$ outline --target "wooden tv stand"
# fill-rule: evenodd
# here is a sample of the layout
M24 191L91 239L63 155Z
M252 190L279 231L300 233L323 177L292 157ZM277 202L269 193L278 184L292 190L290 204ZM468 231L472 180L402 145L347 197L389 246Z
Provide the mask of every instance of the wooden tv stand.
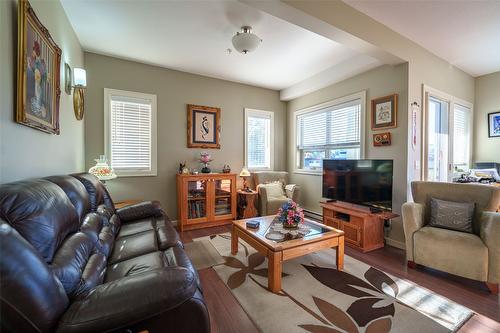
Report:
M399 215L388 212L372 213L369 208L353 204L341 202L320 202L323 209L323 223L327 225L344 231L345 241L346 245L359 250L363 252L367 252L384 247L384 221L397 217Z

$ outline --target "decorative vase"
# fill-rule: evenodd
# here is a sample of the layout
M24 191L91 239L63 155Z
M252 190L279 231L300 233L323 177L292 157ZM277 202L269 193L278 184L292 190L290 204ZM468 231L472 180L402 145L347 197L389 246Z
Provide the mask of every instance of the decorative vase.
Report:
M203 168L201 170L202 173L210 173L211 171L212 170L208 167L208 163L205 163L203 166Z
M291 223L287 222L284 222L283 224L283 228L290 229L295 229L299 227L300 222L297 222L295 221Z

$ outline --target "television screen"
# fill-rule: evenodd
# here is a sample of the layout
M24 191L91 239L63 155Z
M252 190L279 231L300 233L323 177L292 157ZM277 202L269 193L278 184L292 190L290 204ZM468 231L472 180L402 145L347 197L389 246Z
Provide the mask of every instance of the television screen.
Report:
M322 195L324 198L368 206L375 208L386 210L392 210L393 160L366 160L323 160L323 178Z

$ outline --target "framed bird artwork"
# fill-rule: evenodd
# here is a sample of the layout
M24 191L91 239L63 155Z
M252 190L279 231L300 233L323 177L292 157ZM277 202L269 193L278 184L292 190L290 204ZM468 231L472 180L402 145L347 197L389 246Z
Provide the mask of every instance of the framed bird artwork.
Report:
M188 104L187 107L187 148L207 148L220 149L220 108L203 106Z

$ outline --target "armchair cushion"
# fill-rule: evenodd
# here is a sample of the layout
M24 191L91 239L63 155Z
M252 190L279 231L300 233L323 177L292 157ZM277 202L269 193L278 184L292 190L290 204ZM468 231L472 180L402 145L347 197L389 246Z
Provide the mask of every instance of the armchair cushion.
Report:
M480 281L487 281L488 273L488 249L479 237L473 234L426 226L414 233L414 258L417 263L428 267L448 272L453 274Z
M259 187L259 191L266 191L266 193L268 200L283 198L287 198L286 197L283 187L283 184L280 182L271 182L273 183L264 184L260 184Z

